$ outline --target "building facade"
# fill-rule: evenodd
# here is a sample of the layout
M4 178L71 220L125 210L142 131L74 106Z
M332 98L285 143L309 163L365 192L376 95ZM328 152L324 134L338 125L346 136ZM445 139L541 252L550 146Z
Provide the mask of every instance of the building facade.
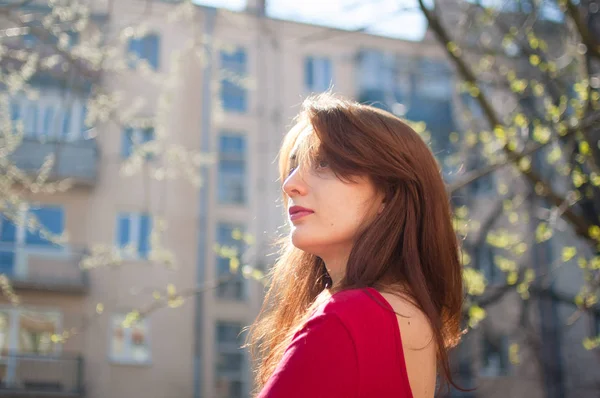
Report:
M249 1L246 13L190 5L185 9L179 2L130 0L118 2L92 2L92 25L79 34L82 41L98 32L114 40L120 61L85 79L80 90L43 75L31 84L41 92L38 99L11 98L12 118L23 121L25 140L13 155L14 163L25 171L37 171L45 154L55 154L53 178L71 178L75 185L65 192L27 193L21 215L34 214L53 234L69 233L68 243L60 247L6 218L1 219L1 269L12 281L22 302L18 306L4 305L0 311L0 339L5 356L0 363L1 394L25 391L53 391L57 396L120 397L247 397L252 389L247 353L241 349L245 327L252 323L260 308L264 286L243 271L246 264L264 271L274 261L272 241L286 232L275 158L282 138L306 95L331 89L338 93L391 110L410 119L427 121L434 148L445 149L449 134L457 128L453 74L440 47L428 35L423 42L409 42L264 17L264 1ZM104 118L86 127L93 85L101 87L118 105ZM482 377L497 381L509 347L501 345L480 350L489 369ZM191 156L187 151L213 154L214 164L200 169L201 187L195 186L185 175ZM154 246L153 231L166 224L159 243L174 253L173 261L162 261ZM104 259L89 269L82 269L80 260L92 252ZM216 252L215 246L233 249L241 256L240 264ZM141 321L127 327L133 310L146 314ZM129 123L128 112L151 121L146 123ZM38 3L26 12L48 13L49 9ZM15 44L27 46L33 39L21 34ZM125 32L143 20L145 32ZM528 392L540 390L538 375ZM215 280L230 278L216 287ZM144 64L134 67L136 58Z

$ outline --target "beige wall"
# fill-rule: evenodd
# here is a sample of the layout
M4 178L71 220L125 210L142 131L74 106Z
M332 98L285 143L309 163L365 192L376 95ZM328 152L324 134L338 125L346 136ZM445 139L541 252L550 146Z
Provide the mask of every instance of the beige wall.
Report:
M149 316L152 362L146 365L115 364L109 360L110 317L112 313L143 307L152 302L152 289L164 289L171 282L180 290L191 289L197 284L199 202L206 199L208 218L206 236L205 280L210 281L216 278L215 256L212 251L217 223L222 221L246 224L249 232L257 238L256 254L263 262L265 254L274 253L269 243L286 229L277 230L284 222L276 158L280 142L307 92L303 83L303 58L308 55L328 55L333 61L334 91L353 97L357 96L355 58L359 49L369 47L415 56L444 57L443 51L432 41L414 43L257 17L222 10L218 12L214 36L220 43L243 46L247 49L249 74L254 83L248 94L249 111L241 115L224 113L218 108L217 62L212 69L210 150L216 153L219 132L223 130L240 131L248 137L248 203L243 207L219 205L216 198L217 168L212 166L201 192L184 179L158 181L149 175L160 162L152 162L131 178L119 174L122 163L120 156L121 130L114 122L98 128L98 140L101 151L98 182L91 188L76 188L64 194L32 198L43 202L63 204L66 210L66 224L73 245L114 244L117 213L123 211L146 211L165 218L169 226L163 243L177 255L177 268L172 270L158 264L127 262L117 268L101 268L90 271L90 291L86 296L48 295L23 292L24 304L60 307L61 311L92 317L92 321L75 345L86 357L86 385L89 398L128 397L193 397L194 299L188 299L181 307L160 309ZM111 15L107 29L113 33L143 16L151 30L160 34L160 69L153 78L126 71L122 73L107 73L103 82L109 92L123 92L123 110L138 97L147 100L141 112L149 116L157 113L156 100L167 92L171 101L166 113L164 145L179 144L190 150L200 150L202 134L203 65L194 53L185 53L186 38L200 36L206 24L203 7L197 7L189 22L167 23L164 15L175 6L155 2L148 12L141 1L121 1ZM247 281L249 296L245 302L230 302L217 299L212 291L204 294L204 330L200 331L204 351L202 397L214 397L216 349L215 321L227 320L250 324L259 310L262 287L257 282ZM517 372L506 378L481 381L480 397L503 386L529 386L521 396L514 390L510 397L537 397L540 390L537 368L530 366L531 375ZM511 299L490 310L501 320L514 319L513 304ZM173 53L183 51L177 82L165 88L169 73L175 70L170 62ZM97 303L104 303L106 313L93 317ZM267 256L268 264L275 259ZM216 49L212 55L218 60Z

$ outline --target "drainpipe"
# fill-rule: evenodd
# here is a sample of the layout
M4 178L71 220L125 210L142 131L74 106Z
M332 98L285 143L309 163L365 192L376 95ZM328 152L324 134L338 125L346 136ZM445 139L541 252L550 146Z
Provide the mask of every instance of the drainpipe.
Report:
M208 190L205 186L199 189L198 200L198 214L196 272L196 286L199 288L205 284L205 264L207 248L208 212ZM195 303L194 344L194 398L201 398L202 394L203 379L203 349L202 338L204 334L204 319L203 315L204 299L204 294L195 294ZM211 120L212 104L211 97L212 59L208 59L203 69L202 74L201 131L201 151L205 153L210 152ZM204 35L210 39L207 45L207 53L212 57L212 43L217 9L210 7L203 7L205 16ZM202 181L208 181L208 170L204 167L201 171Z

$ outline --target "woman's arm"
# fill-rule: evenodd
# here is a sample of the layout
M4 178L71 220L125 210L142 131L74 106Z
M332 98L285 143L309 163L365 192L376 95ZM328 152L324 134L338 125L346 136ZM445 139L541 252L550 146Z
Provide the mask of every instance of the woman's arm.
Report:
M324 314L310 320L294 337L273 374L257 398L316 398L320 397L335 398L351 398L357 396L358 376L358 366L354 342L345 326L335 314Z

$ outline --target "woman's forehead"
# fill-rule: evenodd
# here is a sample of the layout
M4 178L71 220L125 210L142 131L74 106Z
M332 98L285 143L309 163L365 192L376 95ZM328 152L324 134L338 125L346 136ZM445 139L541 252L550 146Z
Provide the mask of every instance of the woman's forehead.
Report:
M308 125L307 124L297 136L291 151L290 154L290 158L295 157L297 153L307 142L306 142L309 138L313 132L312 126Z

